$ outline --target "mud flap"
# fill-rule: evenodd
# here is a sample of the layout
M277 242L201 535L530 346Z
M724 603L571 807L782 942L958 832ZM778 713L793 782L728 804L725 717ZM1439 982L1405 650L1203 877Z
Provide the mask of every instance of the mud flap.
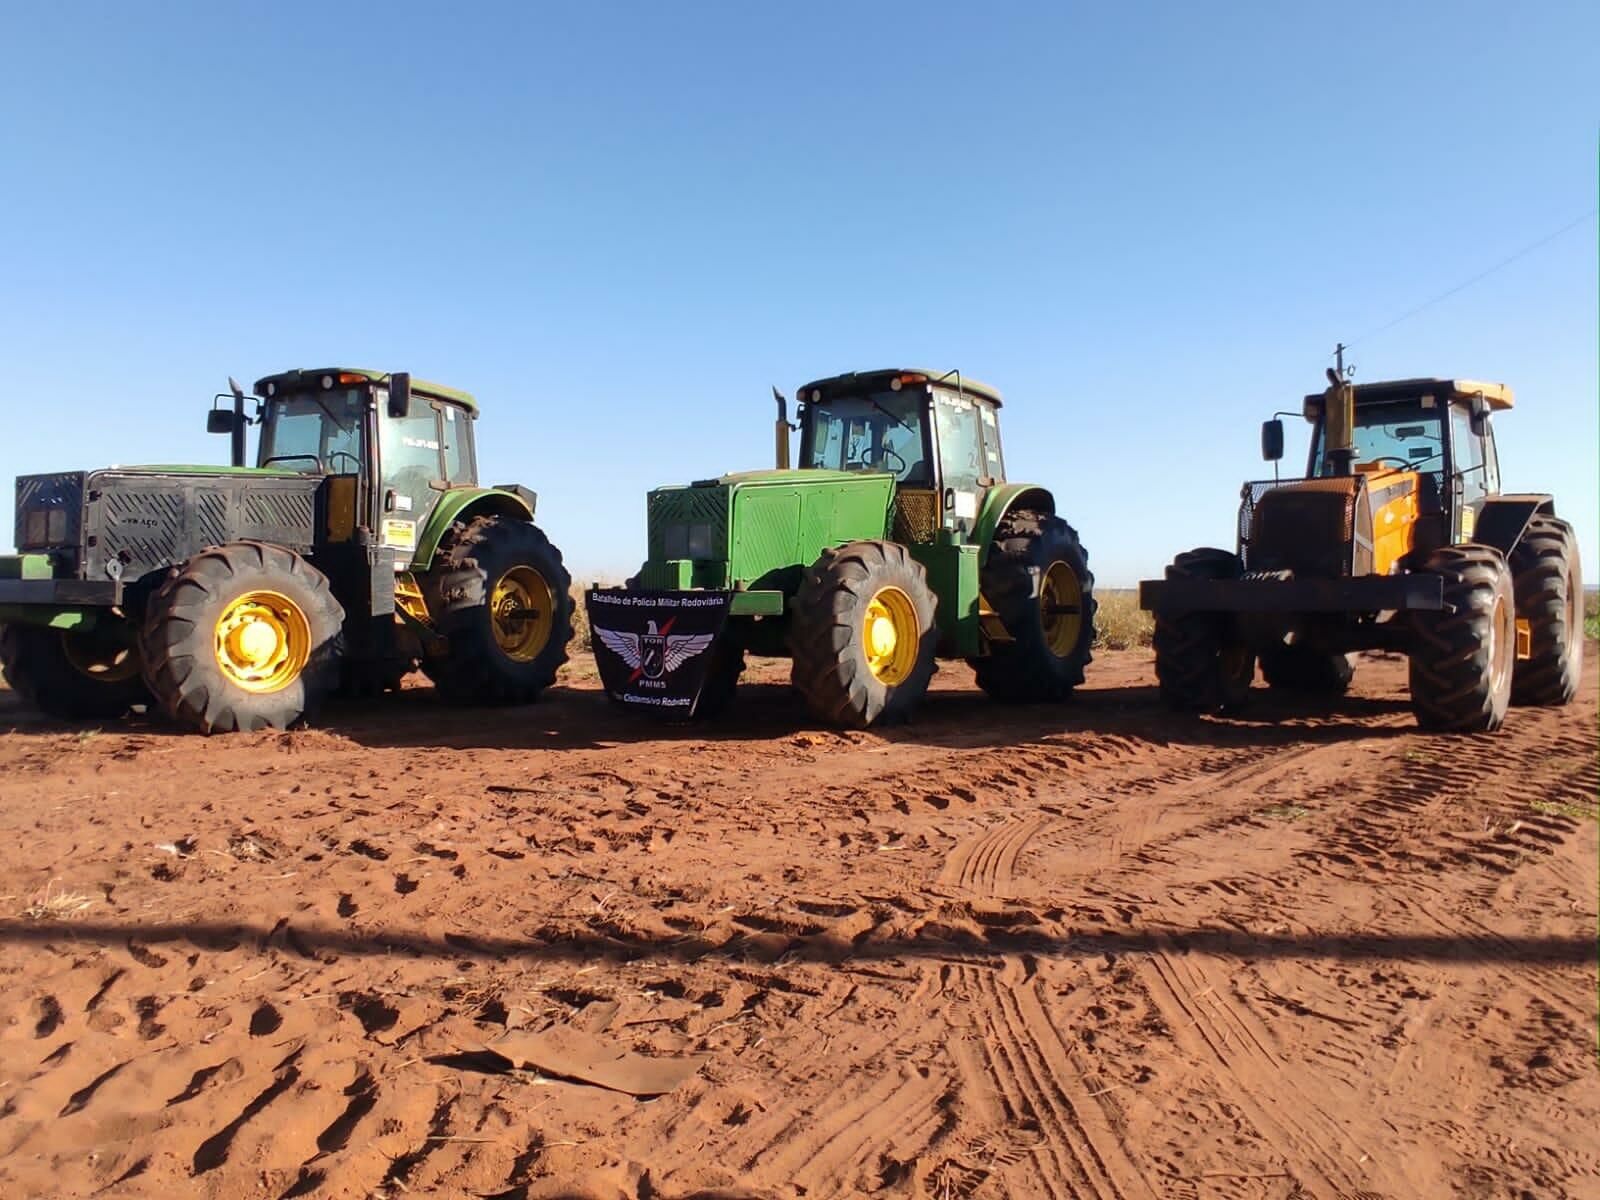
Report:
M732 596L731 592L698 590L641 592L617 588L589 588L584 597L592 632L591 642L601 680L609 697L627 707L684 720L692 716L713 659L712 650L725 628Z

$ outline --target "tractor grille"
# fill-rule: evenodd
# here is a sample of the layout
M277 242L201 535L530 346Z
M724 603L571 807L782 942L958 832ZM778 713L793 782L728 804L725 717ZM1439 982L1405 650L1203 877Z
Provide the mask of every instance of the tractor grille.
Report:
M1357 565L1357 543L1364 541L1370 558L1370 529L1362 539L1361 504L1365 493L1359 476L1336 477L1248 483L1243 488L1239 519L1239 549L1246 571L1290 570L1303 577L1330 578L1349 576Z
M650 493L647 500L648 552L651 560L691 559L708 560L727 558L729 487L719 486L659 489Z
M19 477L16 482L15 545L20 551L77 547L81 532L85 474L81 472L62 473Z
M933 541L938 525L938 507L936 494L932 490L899 488L896 493L893 524L893 539L904 544L927 544Z

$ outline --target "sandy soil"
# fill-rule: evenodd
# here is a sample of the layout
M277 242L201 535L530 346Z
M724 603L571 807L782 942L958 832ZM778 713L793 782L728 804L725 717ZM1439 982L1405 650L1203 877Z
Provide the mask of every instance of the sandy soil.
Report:
M946 668L918 725L882 735L816 729L789 698L781 664L761 664L736 717L712 729L642 725L610 709L583 673L532 709L447 711L425 689L329 714L322 730L201 740L138 721L94 732L39 722L1 695L0 832L0 1196L987 1197L1600 1197L1600 1081L1596 1059L1597 667L1591 660L1582 701L1564 710L1516 710L1502 736L1448 740L1417 733L1404 703L1404 663L1370 658L1334 714L1266 699L1248 720L1173 720L1157 708L1147 653L1104 655L1079 699L1062 709L1001 710L982 699L965 668ZM688 1081L653 1101L517 1069L483 1049L497 1036L556 1025L585 1031L617 1051L707 1056Z

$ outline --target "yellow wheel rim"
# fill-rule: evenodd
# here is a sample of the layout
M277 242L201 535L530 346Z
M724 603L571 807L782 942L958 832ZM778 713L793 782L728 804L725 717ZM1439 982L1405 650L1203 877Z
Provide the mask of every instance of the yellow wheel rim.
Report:
M109 684L123 682L139 674L139 659L131 648L112 645L96 644L93 640L64 631L61 636L63 656L80 673L98 682Z
M491 596L490 613L493 637L500 650L515 662L529 662L537 658L547 645L554 627L554 598L550 586L536 569L524 565L514 567L505 572L495 585Z
M869 669L875 678L888 686L898 686L911 676L917 662L920 637L920 630L915 606L908 594L897 587L887 586L878 590L869 601L863 621L862 638Z
M1516 631L1514 608L1503 596L1497 594L1491 616L1489 646L1490 686L1493 693L1497 694L1508 685L1508 679L1514 670Z
M1083 618L1083 602L1082 589L1076 573L1068 563L1057 560L1046 570L1042 582L1039 610L1039 617L1046 646L1054 657L1062 658L1072 653L1080 640Z
M284 689L300 675L309 660L312 646L310 623L297 603L273 590L254 590L231 600L215 626L215 658L226 680L249 692L268 693Z

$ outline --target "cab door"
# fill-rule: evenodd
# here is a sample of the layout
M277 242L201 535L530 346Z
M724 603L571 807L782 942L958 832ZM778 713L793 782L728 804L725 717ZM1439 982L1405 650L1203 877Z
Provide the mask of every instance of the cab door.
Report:
M1450 490L1453 500L1452 541L1456 543L1473 540L1477 519L1491 490L1490 465L1485 459L1483 440L1472 431L1470 411L1463 405L1453 403L1450 407L1451 469Z

